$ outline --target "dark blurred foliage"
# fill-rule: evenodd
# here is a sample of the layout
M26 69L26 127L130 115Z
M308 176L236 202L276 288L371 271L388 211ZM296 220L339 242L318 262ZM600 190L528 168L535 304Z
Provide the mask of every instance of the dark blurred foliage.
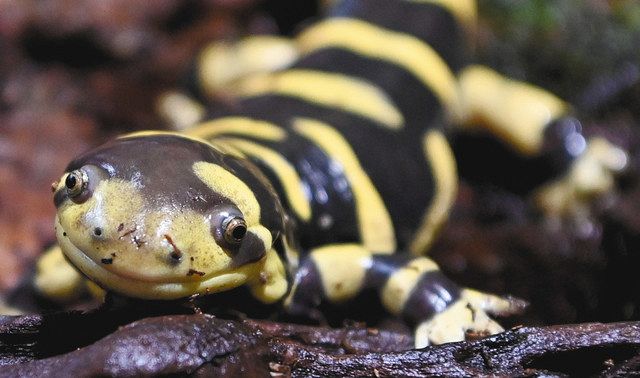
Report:
M634 0L525 0L480 0L479 7L481 21L477 40L477 58L480 63L486 64L511 77L537 84L568 100L585 112L616 102L617 96L633 87L637 88L640 77L640 3ZM619 106L628 106L622 100Z

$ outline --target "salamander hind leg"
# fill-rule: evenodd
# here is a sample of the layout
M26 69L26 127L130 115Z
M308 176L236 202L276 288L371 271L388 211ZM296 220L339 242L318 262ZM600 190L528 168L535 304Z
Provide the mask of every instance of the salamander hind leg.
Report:
M377 255L362 246L354 244L335 244L312 250L302 262L296 274L292 290L285 302L285 306L290 314L316 314L318 305L323 302L338 303L348 303L365 292L377 291L380 303L389 313L401 317L416 326L415 339L416 347L463 340L467 331L491 334L497 333L503 330L499 324L491 319L490 315L505 316L518 313L524 310L526 303L519 299L498 296L460 287L446 277L433 260L423 257L415 257L409 254Z

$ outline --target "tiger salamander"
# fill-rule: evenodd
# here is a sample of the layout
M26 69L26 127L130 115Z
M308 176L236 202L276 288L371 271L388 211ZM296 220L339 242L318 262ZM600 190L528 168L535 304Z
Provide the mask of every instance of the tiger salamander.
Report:
M233 84L238 105L233 112L219 113L183 133L151 131L128 134L73 159L54 189L56 239L65 256L80 272L106 290L134 298L164 300L217 293L245 286L258 303L280 303L289 314L308 314L323 303L347 304L365 292L373 292L381 307L415 325L417 346L463 339L467 330L495 333L503 329L489 315L508 315L522 310L523 301L460 287L447 278L426 253L444 222L456 196L457 178L455 159L443 132L444 124L483 125L524 155L554 154L553 174L597 167L604 182L594 190L607 190L609 173L623 166L624 154L603 140L586 140L565 103L543 90L504 78L489 69L467 65L464 38L476 15L474 0L338 0L328 17L302 31L294 42L299 56L287 69L257 73ZM547 189L557 195L577 189L565 180L557 180Z

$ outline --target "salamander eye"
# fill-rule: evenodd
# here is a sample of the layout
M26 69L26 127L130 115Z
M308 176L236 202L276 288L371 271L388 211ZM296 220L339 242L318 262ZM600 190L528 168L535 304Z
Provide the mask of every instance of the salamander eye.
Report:
M244 218L243 215L238 208L232 205L220 205L214 209L210 216L211 231L218 244L226 248L230 252L235 252L246 235L248 227Z
M83 191L86 187L88 183L88 178L86 173L82 170L75 170L70 173L66 176L65 183L66 190L69 197L73 198L79 196Z
M88 164L83 166L68 173L64 179L64 190L66 194L74 203L78 204L83 202L90 198L100 182L103 180L108 179L108 173L100 167Z
M227 243L232 244L237 244L241 242L247 231L247 226L245 221L243 218L235 216L230 216L223 221L224 238Z

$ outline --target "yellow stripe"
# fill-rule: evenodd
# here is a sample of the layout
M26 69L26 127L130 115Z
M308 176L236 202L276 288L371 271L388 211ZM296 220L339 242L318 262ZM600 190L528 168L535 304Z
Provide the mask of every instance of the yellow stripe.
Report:
M476 0L409 0L415 2L434 3L446 9L464 26L471 26L475 23L477 16L477 11Z
M223 141L232 145L245 153L254 157L262 161L273 169L284 189L288 201L291 207L300 219L308 222L311 217L311 208L307 197L304 192L300 177L294 168L283 156L271 149L249 141L235 138L224 138Z
M216 164L205 162L195 162L192 168L197 177L215 192L227 198L233 202L243 214L247 225L251 226L259 224L260 216L260 206L253 192L243 181L221 166Z
M353 150L341 134L328 124L313 119L297 118L294 122L294 129L299 133L312 141L321 148L330 156L342 165L345 174L350 184L354 196L359 228L363 243L369 250L379 253L394 253L396 248L396 241L392 221L379 193L361 166Z
M425 254L428 250L439 230L446 220L450 209L455 199L457 191L457 169L454 156L444 136L441 132L433 130L426 133L423 142L423 150L432 170L432 175L434 178L435 192L429 209L425 214L413 240L410 246L412 253L419 255Z
M346 75L309 70L294 69L268 75L257 75L249 78L238 84L236 95L248 97L270 94L289 96L320 105L337 108L372 120L392 129L398 129L403 127L404 119L397 107L383 90L371 83L361 79L357 79Z
M308 53L322 48L337 47L346 49L367 57L383 60L401 67L416 76L425 86L433 91L452 116L457 120L460 115L459 96L457 92L457 83L455 77L446 63L431 47L415 37L405 34L387 30L360 20L341 18L333 18L315 25L306 30L297 39L302 52Z
M228 143L223 140L225 138L216 138L215 140L210 143L217 148L217 149L226 154L237 157L241 159L246 158L246 155L241 151L235 147Z
M355 297L360 291L364 283L366 277L366 273L372 264L371 252L359 245L355 244L348 244L344 245L331 245L313 250L310 255L319 273L325 295L328 300L334 303L340 303Z
M288 269L290 272L294 272L298 269L299 263L300 252L294 247L295 243L290 243L290 240L293 240L294 238L291 234L291 229L290 232L286 233L281 239L287 262L288 260Z
M412 260L406 265L400 268L390 276L382 290L381 295L381 301L386 309L391 313L395 315L400 315L404 308L405 304L414 288L423 274L426 272L438 270L438 266L430 259L422 257Z
M532 85L506 78L491 69L480 66L469 66L460 76L460 86L465 112L464 123L468 126L484 126L502 139L508 142L521 153L529 156L538 153L543 143L544 131L549 122L565 113L568 109L568 105L552 94Z
M202 87L208 96L212 97L219 92L223 92L233 85L234 81L255 73L264 72L270 72L284 68L292 63L298 57L294 42L287 38L264 35L256 35L247 37L235 43L223 42L215 42L206 47L201 54L198 63L198 77Z
M118 139L139 138L145 137L168 136L172 136L186 139L200 143L211 145L208 141L195 135L191 135L186 133L169 131L155 130L145 130L122 135L118 137Z
M192 127L199 122L202 121L206 114L206 109L204 105L185 94L179 91L171 90L163 93L159 96L156 103L157 110L161 117L171 125L174 130L183 130Z
M264 274L254 273L253 278L265 276L266 282L259 279L253 282L252 292L256 297L264 302L269 302L277 299L286 293L287 285L283 268L279 258L275 262L270 256L276 254L269 251L273 241L271 233L267 228L260 224L260 205L251 189L241 180L231 172L216 164L205 162L195 162L192 168L197 177L215 192L232 201L242 213L247 224L247 231L260 240L267 251L267 259ZM178 229L192 231L194 227L185 226ZM247 264L243 267L251 266L253 264ZM214 285L211 289L218 289ZM187 236L182 240L188 240ZM196 238L197 241L203 238ZM212 266L219 266L219 263Z
M187 131L186 134L205 139L210 139L219 135L226 134L236 134L272 141L280 141L286 137L286 133L283 129L276 125L265 121L257 120L251 118L238 116L230 116L216 119L203 123L192 129Z

